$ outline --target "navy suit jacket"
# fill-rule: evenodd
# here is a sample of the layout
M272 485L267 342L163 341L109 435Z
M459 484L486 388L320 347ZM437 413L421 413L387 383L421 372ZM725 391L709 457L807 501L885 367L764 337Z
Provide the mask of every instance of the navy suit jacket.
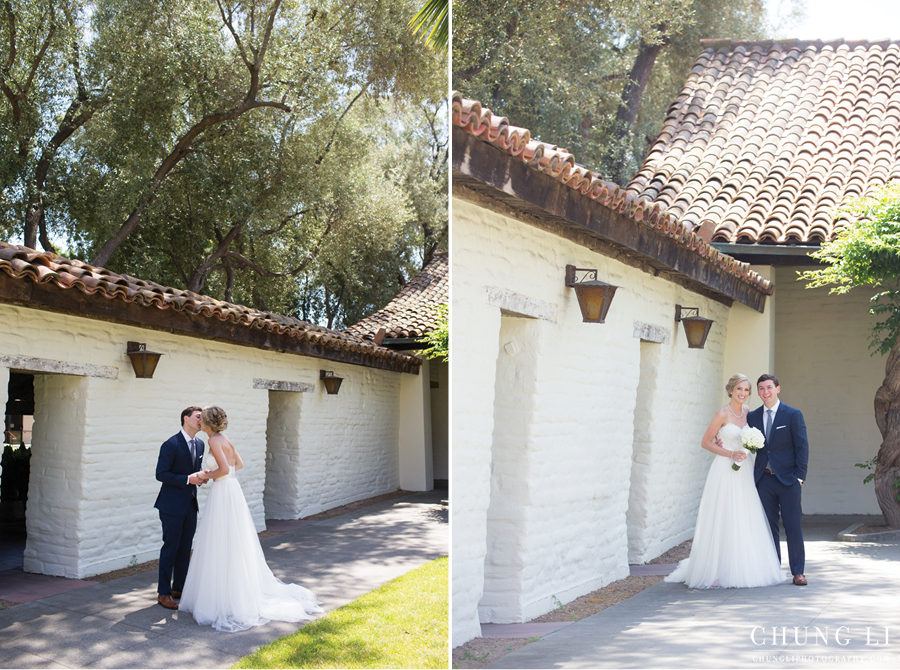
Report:
M154 506L162 513L177 516L185 516L190 510L197 511L196 486L188 484L188 476L200 470L199 463L195 461L181 431L163 443L160 449L156 471L156 478L162 485Z
M770 440L766 441L765 447L757 451L754 471L755 481L759 481L766 467L770 468L784 485L793 485L800 479L805 480L807 475L808 455L809 449L805 421L800 411L781 402L774 416ZM760 430L765 436L764 423L765 405L748 413L748 424Z

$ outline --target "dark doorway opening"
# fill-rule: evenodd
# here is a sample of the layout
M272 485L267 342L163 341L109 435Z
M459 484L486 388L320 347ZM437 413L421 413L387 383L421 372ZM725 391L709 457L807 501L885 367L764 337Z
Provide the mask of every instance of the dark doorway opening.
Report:
M5 410L5 419L0 478L0 570L22 569L27 535L26 530L26 512L30 470L31 436L35 403L34 394L34 375L11 372L8 387L8 399Z

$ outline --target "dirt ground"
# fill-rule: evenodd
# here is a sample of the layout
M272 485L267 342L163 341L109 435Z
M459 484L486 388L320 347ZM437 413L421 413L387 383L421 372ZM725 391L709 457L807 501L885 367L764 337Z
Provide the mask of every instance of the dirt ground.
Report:
M588 594L584 595L535 619L529 623L577 621L597 613L634 595L662 580L663 576L629 576ZM452 655L452 668L469 669L480 668L539 638L476 638L454 649ZM673 564L689 556L692 540L688 540L647 563L652 565Z
M853 531L854 535L866 534L892 531L899 529L886 525L865 525Z

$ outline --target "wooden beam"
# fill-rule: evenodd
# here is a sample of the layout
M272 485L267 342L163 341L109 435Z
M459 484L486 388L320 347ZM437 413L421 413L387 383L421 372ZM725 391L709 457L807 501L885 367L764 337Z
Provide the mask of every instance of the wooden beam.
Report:
M735 276L726 272L672 239L646 225L640 224L538 171L457 127L452 128L452 159L454 190L468 188L522 214L521 220L569 239L577 240L586 236L598 240L601 245L583 244L626 263L639 266L646 272L674 281L693 291L729 306L736 300L760 312L764 311L766 295Z

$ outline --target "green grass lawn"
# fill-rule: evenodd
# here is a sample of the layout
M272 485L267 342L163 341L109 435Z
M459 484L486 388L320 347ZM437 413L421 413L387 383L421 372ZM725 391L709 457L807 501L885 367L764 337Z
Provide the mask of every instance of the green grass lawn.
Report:
M281 638L239 661L233 668L447 668L449 652L448 593L448 558L444 557L425 564L311 623L291 635Z

